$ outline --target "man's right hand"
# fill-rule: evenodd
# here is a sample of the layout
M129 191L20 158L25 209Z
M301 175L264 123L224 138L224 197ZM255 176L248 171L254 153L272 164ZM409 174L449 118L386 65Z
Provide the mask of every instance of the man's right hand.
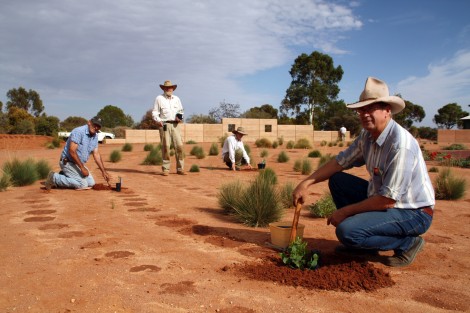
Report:
M89 176L89 172L87 168L86 167L82 167L84 168L81 168L82 175L85 177L88 177Z

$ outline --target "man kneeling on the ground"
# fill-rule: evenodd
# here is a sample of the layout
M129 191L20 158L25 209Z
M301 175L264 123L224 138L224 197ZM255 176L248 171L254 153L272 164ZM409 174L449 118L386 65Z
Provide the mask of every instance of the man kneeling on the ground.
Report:
M98 137L97 132L102 128L102 121L100 117L95 117L86 123L88 124L73 129L62 152L59 164L61 169L61 173L50 172L45 183L47 191L54 187L65 188L71 188L79 190L88 189L95 185L95 181L89 170L84 164L88 161L90 154L92 154L96 163L100 169L105 180L109 183L110 177L105 169L101 156L98 150Z
M235 130L231 132L235 135L227 137L224 143L222 151L222 158L225 163L232 171L239 170L241 165L247 165L251 170L250 158L245 150L243 140L242 142L242 137L246 134L243 127L239 127Z
M303 203L311 185L329 179L329 188L337 209L326 221L336 227L336 236L343 245L336 247L336 253L367 256L378 255L378 251L394 250L394 255L382 258L387 266L405 266L411 264L424 245L424 240L419 236L427 231L431 224L435 202L434 191L419 144L411 134L392 119L392 115L404 110L405 102L401 98L389 95L388 86L382 81L369 76L358 102L348 105L348 108L356 110L362 123L363 129L351 146L320 168L297 186L293 194L294 204ZM343 172L344 169L365 165L370 177L369 181Z

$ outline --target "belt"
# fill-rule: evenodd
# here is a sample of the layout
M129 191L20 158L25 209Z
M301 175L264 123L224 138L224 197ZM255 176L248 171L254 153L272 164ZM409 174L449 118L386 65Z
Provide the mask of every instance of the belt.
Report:
M65 165L69 162L74 164L74 162L66 157L62 158L59 160Z
M433 209L429 206L427 207L420 208L421 211L427 214L432 217L433 215Z

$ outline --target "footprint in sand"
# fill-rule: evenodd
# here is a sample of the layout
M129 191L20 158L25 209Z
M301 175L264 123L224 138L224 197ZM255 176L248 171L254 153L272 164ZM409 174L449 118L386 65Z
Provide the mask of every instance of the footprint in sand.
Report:
M130 272L140 272L144 271L151 272L157 272L161 270L161 268L157 266L153 265L141 265L139 266L131 267Z
M119 258L125 258L130 256L135 255L135 253L127 251L113 251L105 254L106 257Z
M56 210L31 210L33 211L28 211L24 214L33 215L44 215L51 214L57 212Z
M25 218L24 221L27 222L41 222L50 221L55 219L55 217L47 216L36 216L38 217L33 217Z

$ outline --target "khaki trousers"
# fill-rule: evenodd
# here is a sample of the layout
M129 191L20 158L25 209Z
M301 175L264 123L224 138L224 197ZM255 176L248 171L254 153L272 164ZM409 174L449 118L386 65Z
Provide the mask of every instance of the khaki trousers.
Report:
M163 160L162 171L170 171L170 146L172 142L175 150L175 155L176 161L177 171L184 171L184 161L183 144L182 139L178 125L178 123L166 123L166 131L163 126L159 128L162 147L162 156Z

